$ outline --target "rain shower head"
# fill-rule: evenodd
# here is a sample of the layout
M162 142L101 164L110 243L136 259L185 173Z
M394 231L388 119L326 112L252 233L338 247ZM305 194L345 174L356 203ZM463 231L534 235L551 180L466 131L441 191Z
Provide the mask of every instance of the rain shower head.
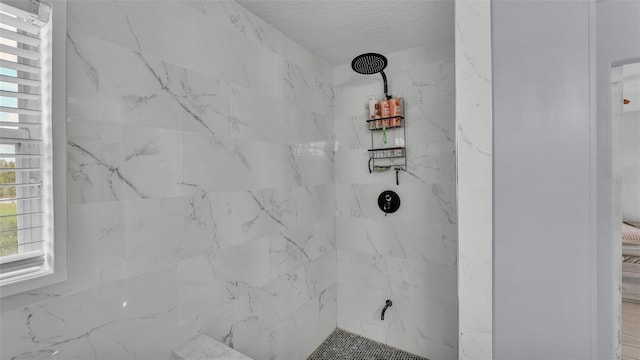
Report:
M365 53L354 58L351 63L352 69L358 73L368 75L377 73L383 71L386 67L388 63L386 57L380 54L374 53Z
M380 73L383 79L384 85L384 92L387 99L389 99L387 84L387 79L385 74L383 70L385 69L388 63L387 58L381 54L373 53L366 53L355 57L352 61L351 66L354 71L360 74L369 75L373 74Z

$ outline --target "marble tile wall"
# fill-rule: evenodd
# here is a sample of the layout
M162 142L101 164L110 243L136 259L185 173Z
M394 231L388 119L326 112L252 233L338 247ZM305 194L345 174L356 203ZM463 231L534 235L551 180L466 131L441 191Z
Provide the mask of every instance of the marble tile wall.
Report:
M493 355L493 176L493 130L491 54L491 2L487 0L456 0L455 6L456 96L456 135L457 149L458 239L459 350L458 359L491 359Z
M389 82L389 91L406 100L406 119L408 171L399 173L400 186L396 186L394 171L369 174L367 163L371 139L365 122L368 112L365 107L371 94L382 98L382 78L378 75L358 75L347 65L336 68L334 76L335 124L336 235L338 254L338 327L431 359L456 358L458 353L457 240L454 104L454 53L452 28L451 41L431 44L387 55L389 62L386 72ZM377 205L378 195L385 190L395 190L401 198L400 210L386 217ZM387 310L384 322L379 318L386 299L393 300L393 306ZM393 145L397 136L390 130L387 140Z
M256 359L303 359L335 328L337 307L333 125L332 67L234 3L218 1L69 1L67 49L68 99L69 281L1 300L0 359L170 358L170 351L199 333L205 333Z

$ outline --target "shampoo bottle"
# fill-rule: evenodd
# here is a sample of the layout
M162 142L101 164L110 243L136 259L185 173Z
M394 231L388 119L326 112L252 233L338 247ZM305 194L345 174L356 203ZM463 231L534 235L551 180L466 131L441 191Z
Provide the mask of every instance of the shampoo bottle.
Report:
M377 100L375 96L376 95L372 95L369 100L368 109L369 107L369 119L373 119L375 118L376 108Z
M388 100L384 99L380 101L380 105L381 117L384 118L388 118L390 115L390 105ZM388 126L388 119L385 119L384 122L383 126Z
M403 116L402 99L398 98L395 98L396 116Z
M390 116L395 118L391 119L391 123L392 122L391 126L399 126L401 125L401 121L400 116L402 116L402 109L400 99L394 96L389 100L390 104Z
M396 107L397 98L394 97L396 96L392 96L388 101L389 101L389 106L390 110L389 111L389 116L391 117L389 120L389 127L393 127L397 126L396 120L398 119L396 114L397 106Z

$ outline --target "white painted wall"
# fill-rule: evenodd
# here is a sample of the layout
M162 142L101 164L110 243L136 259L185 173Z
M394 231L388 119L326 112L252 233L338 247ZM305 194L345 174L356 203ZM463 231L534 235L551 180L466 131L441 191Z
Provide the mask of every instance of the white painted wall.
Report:
M631 103L623 106L623 118L621 121L621 149L620 158L622 165L622 172L623 180L621 184L622 188L621 198L622 210L622 217L624 221L640 221L640 106L639 102L640 98L640 63L636 64L623 66L622 75L623 98L627 99L631 99Z
M494 144L494 359L585 359L591 356L592 285L590 227L592 216L591 186L590 49L590 1L523 1L497 0L492 2L492 31Z
M633 221L640 222L640 111L624 112L621 127L621 160L623 168L622 173L623 179L621 192L622 214L623 221Z
M492 259L493 230L492 225L493 171L491 81L491 22L489 1L479 1L457 0L455 5L456 93L457 200L458 206L458 286L459 308L459 359L490 359L492 355Z

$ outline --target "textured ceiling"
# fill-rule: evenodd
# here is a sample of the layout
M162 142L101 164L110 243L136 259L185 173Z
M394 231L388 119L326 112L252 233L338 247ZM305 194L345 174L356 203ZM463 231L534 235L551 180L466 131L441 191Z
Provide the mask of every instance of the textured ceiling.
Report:
M243 6L297 42L335 66L349 63L357 55L367 52L376 52L384 54L415 47L429 42L446 40L453 41L454 35L454 0L272 0L236 0Z

